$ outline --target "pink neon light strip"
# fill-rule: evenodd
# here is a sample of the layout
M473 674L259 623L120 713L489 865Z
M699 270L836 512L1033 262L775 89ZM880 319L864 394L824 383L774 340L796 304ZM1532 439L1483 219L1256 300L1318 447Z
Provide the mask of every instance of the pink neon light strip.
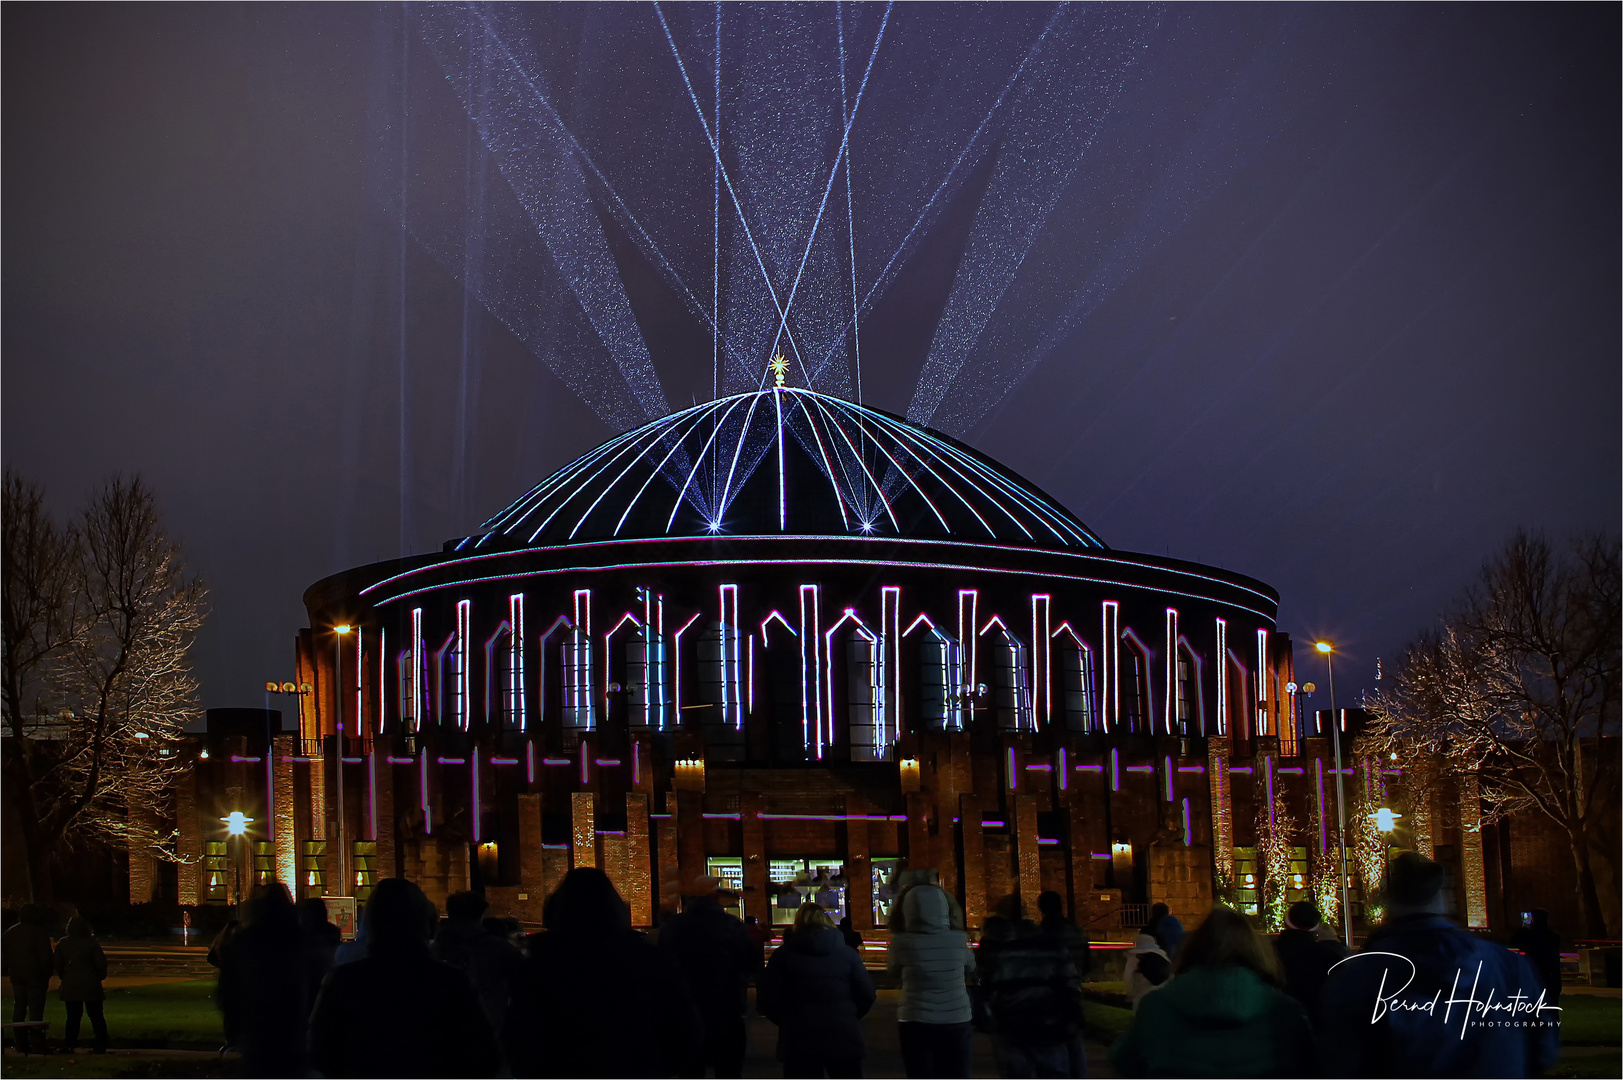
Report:
M1228 771L1232 774L1238 774L1251 775L1253 772L1253 768L1249 766L1231 766Z
M1037 841L1038 845L1055 845L1059 844L1059 840L1039 837Z
M1069 771L1067 767L1066 751L1064 747L1061 747L1058 752L1058 769L1059 785L1062 790L1066 790Z
M1090 853L1090 858L1094 860L1108 860L1112 859L1112 855L1109 853Z
M1052 769L1052 765L1045 763L1039 764L1028 764L1024 767L1027 771L1042 772L1050 772Z
M493 757L489 759L491 765L515 765L519 764L519 758L504 758Z
M1006 822L1001 820L983 820L981 824L983 828L999 828L1006 827Z
M599 766L618 766L622 764L621 759L616 759L596 758L593 762Z
M229 759L234 763L259 763L264 759L260 756L246 756L234 754Z
M342 762L347 763L361 763L365 761L365 757L349 756L341 757Z
M1164 767L1166 798L1168 802L1173 802L1175 797L1174 788L1174 776L1169 756L1164 759Z
M377 756L375 750L367 756L369 817L367 825L368 840L377 840L377 793L376 764Z
M436 760L439 764L445 765L452 764L458 765L467 764L467 758L459 758L437 757Z
M535 779L535 762L534 743L530 742L526 744L526 759L527 781L533 783Z
M633 785L640 783L640 743L633 742L632 751Z
M705 819L736 820L741 820L742 816L741 813L705 813L701 815Z
M1017 787L1018 775L1014 748L1010 747L1007 752L1008 758L1008 767L1009 785L1012 791Z
M417 759L409 757L386 756L385 761L389 764L393 765L402 764L412 764Z
M425 834L432 834L432 812L429 797L428 777L429 767L428 755L425 753L420 756L420 803L424 821Z
M479 768L479 749L475 746L471 761L471 792L470 796L473 840L476 845L481 842L481 830Z
M1281 767L1276 771L1280 774L1302 775L1305 770L1300 767Z
M1131 773L1152 773L1155 771L1153 766L1134 765L1125 767L1125 771Z
M573 759L563 758L556 758L549 757L541 759L543 764L551 766L557 766L561 765L565 766L574 764Z
M1206 768L1201 765L1185 765L1176 767L1178 772L1204 773Z
M1076 765L1074 771L1079 772L1102 773L1104 769L1103 765L1092 764Z

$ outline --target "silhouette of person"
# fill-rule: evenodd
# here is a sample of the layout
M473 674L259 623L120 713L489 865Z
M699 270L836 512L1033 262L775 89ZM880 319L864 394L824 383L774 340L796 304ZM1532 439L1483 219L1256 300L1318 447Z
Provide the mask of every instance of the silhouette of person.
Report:
M54 964L59 981L59 995L66 1007L66 1021L64 1031L64 1049L69 1052L75 1050L83 1014L88 1013L94 1034L94 1052L105 1053L108 1045L108 1031L103 1009L104 993L102 983L107 974L107 959L88 921L75 915L67 924L67 935L57 945Z
M505 1016L513 983L524 972L523 959L518 949L506 939L507 928L503 920L486 920L483 916L488 904L482 896L472 892L459 892L446 900L447 917L437 931L431 950L434 958L461 970L469 977L494 1030L499 1030ZM497 926L496 933L489 927L492 922Z
M723 908L717 894L721 882L709 876L700 878L686 899L685 910L661 928L658 947L673 959L685 977L704 1022L704 1042L699 1055L683 1069L683 1076L703 1076L706 1066L712 1066L717 1077L740 1077L746 1045L747 980L763 966L763 952L741 921Z
M8 928L0 938L0 970L11 979L14 998L12 1023L37 1023L44 1020L47 992L53 968L52 940L47 926L48 914L45 908L36 904L24 904L19 914L19 922ZM26 1055L33 1045L43 1050L46 1040L41 1028L24 1026L14 1028L16 1047Z
M217 948L220 971L216 992L227 1042L241 1051L244 1076L300 1076L307 1072L306 1040L309 1014L309 954L293 903L284 885L276 884L263 887L249 905L242 926Z

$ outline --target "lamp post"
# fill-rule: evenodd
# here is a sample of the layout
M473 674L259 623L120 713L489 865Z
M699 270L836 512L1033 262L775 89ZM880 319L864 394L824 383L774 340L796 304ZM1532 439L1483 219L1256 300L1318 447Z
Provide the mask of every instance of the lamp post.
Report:
M348 624L335 625L335 655L334 688L336 732L335 739L335 756L337 819L337 841L339 848L339 889L349 888L347 839L344 782L344 739L342 669L342 642L353 628Z
M1388 807L1383 806L1367 816L1374 821L1377 831L1383 836L1383 879L1382 883L1383 893L1387 884L1391 863L1391 849L1398 829L1397 820L1405 816L1392 810Z
M240 907L242 900L241 874L242 851L248 824L255 820L245 816L241 811L232 811L229 815L219 819L227 825L228 845L234 843L236 853L233 863L233 881L236 904Z
M1348 893L1345 827L1344 782L1339 719L1336 707L1332 663L1333 646L1328 641L1318 641L1314 648L1325 657L1331 709L1331 723L1336 775L1337 809L1338 813L1339 885L1341 914L1346 946L1352 948L1352 932Z

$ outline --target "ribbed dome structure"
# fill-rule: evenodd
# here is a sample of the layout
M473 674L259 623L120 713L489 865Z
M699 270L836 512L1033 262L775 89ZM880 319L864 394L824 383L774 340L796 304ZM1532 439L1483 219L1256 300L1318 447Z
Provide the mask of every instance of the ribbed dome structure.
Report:
M957 539L1065 549L1101 549L1106 546L1073 515L1025 480L956 440L884 412L804 389L776 387L720 399L669 415L614 438L554 473L457 545L459 550L598 540L691 536L830 535Z

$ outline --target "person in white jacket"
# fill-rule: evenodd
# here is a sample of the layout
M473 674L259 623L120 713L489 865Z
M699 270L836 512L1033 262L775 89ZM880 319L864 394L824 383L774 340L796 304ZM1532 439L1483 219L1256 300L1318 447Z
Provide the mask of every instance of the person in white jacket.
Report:
M1169 958L1152 935L1145 933L1139 935L1124 965L1123 977L1135 1012L1144 996L1160 987L1167 980L1170 970Z
M907 1077L969 1077L973 1014L965 979L975 972L975 958L964 929L953 927L951 900L939 885L918 885L908 890L902 901L905 931L894 932L888 955L888 971L901 976L902 991L898 1013L900 1045Z

